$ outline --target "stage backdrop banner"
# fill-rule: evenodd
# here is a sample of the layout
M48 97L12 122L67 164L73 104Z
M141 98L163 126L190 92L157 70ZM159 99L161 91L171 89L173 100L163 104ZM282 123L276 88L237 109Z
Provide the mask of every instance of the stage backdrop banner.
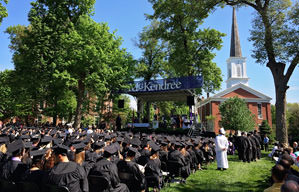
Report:
M128 93L128 94L132 93L153 92L173 91L178 90L186 90L190 89L201 88L203 83L203 81L202 76L187 76L189 77L172 78L166 79L162 79L146 81L137 81L133 82L133 85L131 89L123 91L124 93Z

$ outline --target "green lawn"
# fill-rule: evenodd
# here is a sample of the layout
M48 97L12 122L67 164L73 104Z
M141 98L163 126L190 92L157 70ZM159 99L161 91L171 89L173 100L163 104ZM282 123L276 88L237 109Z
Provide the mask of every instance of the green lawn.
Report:
M262 159L256 162L244 163L239 161L237 155L232 156L228 156L229 160L229 169L225 171L220 171L216 170L217 166L216 162L208 166L206 170L198 171L188 177L186 184L172 184L169 186L164 187L161 191L164 192L229 192L252 191L262 191L269 186L270 172L271 168L274 164L265 152L262 155Z

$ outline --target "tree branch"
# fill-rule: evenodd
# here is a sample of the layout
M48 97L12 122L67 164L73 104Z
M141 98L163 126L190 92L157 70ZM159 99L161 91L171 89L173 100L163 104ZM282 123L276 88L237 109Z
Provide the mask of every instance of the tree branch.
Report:
M299 52L297 52L296 56L295 56L290 65L288 68L287 72L285 76L285 78L286 84L288 82L296 66L298 65L299 61Z
M265 2L263 8L264 9L268 7L269 5L270 0L265 0Z
M227 5L231 5L232 6L237 5L241 3L245 4L252 7L257 10L259 9L258 6L248 1L244 0L236 0L238 1L230 0L224 0L224 1Z

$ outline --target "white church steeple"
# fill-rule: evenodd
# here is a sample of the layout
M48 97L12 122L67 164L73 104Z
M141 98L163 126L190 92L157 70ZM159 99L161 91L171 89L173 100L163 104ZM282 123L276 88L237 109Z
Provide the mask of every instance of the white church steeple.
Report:
M246 68L246 58L242 56L240 42L237 23L236 17L236 13L235 8L233 8L232 25L231 39L230 56L227 60L227 69L228 73L227 75L228 77L226 82L227 84L227 88L229 88L236 85L240 83L244 84L248 86L248 82L249 78L247 77Z

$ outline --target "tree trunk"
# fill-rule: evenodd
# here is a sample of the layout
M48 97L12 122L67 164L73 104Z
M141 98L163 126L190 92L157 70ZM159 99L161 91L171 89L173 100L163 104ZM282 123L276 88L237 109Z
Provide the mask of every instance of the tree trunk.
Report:
M54 105L54 108L55 114L53 114L53 125L56 126L57 124L57 100L56 97L54 103L55 101Z
M285 146L288 146L288 136L286 122L286 91L279 89L277 89L276 92L276 101L275 105L276 109L276 134L277 140Z
M281 63L275 63L277 62L273 63L268 63L268 65L267 65L270 69L272 73L274 81L276 97L276 101L275 105L276 111L276 137L279 142L285 146L289 145L288 144L288 138L286 122L286 92L288 88L287 83L289 82L288 81L285 77L284 72L285 68L285 64Z
M73 114L74 113L70 112L68 118L67 123L70 123L72 120Z
M76 129L78 129L80 127L82 116L83 101L84 99L85 86L82 80L80 80L82 79L78 80L78 87L77 104L75 116L74 125L73 127Z

